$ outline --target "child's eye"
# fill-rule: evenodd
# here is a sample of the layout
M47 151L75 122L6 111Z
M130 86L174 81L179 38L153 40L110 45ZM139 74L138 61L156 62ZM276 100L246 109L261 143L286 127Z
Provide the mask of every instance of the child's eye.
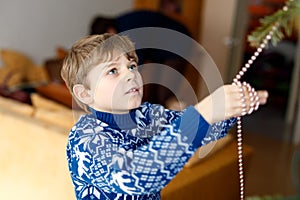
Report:
M131 70L136 70L137 69L137 65L136 64L131 64L129 67L128 66L129 70L133 71Z
M109 70L108 74L111 75L116 74L117 73L117 69L116 68L112 68L114 69Z

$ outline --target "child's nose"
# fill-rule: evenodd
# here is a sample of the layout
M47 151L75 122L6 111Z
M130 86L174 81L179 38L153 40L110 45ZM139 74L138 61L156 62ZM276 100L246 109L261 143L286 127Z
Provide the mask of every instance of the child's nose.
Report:
M130 81L134 79L135 77L135 72L130 70L127 70L126 77L126 81Z

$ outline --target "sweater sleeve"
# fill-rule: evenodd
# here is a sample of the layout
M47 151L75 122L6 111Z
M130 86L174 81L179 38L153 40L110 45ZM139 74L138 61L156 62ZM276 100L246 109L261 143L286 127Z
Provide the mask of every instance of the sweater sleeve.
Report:
M206 136L211 127L193 107L189 107L183 112L178 115L173 111L159 112L163 115L155 114L151 126L145 127L143 131L154 131L157 133L148 138L144 138L136 137L132 132L120 135L117 131L112 131L104 125L98 124L93 124L94 122L89 122L85 125L85 134L75 136L70 138L68 146L69 152L68 156L69 162L69 167L72 173L73 183L75 178L76 179L89 184L95 185L103 191L110 192L133 195L137 195L146 194L159 191L168 184L183 167ZM78 134L79 127L73 129L73 135ZM87 131L86 127L97 127L92 128ZM163 120L157 121L156 117ZM134 130L137 132L142 130Z
M206 145L207 144L213 141L215 141L224 137L228 133L229 129L231 129L236 123L237 119L236 118L232 118L227 120L218 122L211 125L208 130L206 135L201 142L200 146Z

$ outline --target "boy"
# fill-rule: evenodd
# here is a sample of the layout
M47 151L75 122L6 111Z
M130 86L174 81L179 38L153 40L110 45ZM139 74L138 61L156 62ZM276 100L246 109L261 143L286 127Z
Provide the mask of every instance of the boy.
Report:
M231 117L240 116L245 110L245 106L250 109L249 95L246 91L242 97L238 86L230 85L225 85L194 106L189 107L182 111L176 111L168 110L161 106L148 103L141 103L143 92L143 82L137 67L138 59L135 52L133 43L126 37L112 34L86 36L74 44L64 62L62 70L62 76L79 105L91 114L83 115L74 126L70 132L67 148L67 155L69 168L75 189L77 199L97 199L106 200L110 199L159 200L161 190L183 167L196 150L200 146L223 137L236 120ZM211 109L224 103L223 98L226 102L223 112L213 113ZM264 104L267 98L267 92L257 92L260 98L259 103ZM243 97L245 103L240 102Z

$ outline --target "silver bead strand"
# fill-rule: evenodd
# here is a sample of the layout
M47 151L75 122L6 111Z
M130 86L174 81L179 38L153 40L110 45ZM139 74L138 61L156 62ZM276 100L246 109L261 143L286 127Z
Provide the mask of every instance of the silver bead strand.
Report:
M264 48L266 48L267 45L271 39L274 33L278 28L280 23L276 22L273 26L271 31L265 37L262 42L253 55L237 74L235 78L233 80L233 84L238 85L236 86L240 87L242 106L242 111L241 116L248 114L251 114L253 111L258 109L259 105L259 98L256 92L249 84L244 82L243 85L240 81L242 77L247 71L251 66L252 64L260 54ZM240 190L240 200L244 200L245 193L244 188L244 174L243 163L242 136L242 128L241 117L237 117L237 143L238 159L238 163ZM250 107L248 111L246 111L247 108L245 107L246 103L244 92L244 88L246 88L247 92L249 93L250 101ZM288 0L281 10L285 11L285 12L289 10L290 1L291 2L295 1L293 0Z
M263 41L257 49L253 55L237 74L233 80L233 84L238 85L236 86L240 87L242 106L242 111L241 116L243 116L247 114L251 114L253 111L258 109L259 105L259 101L258 96L255 90L247 83L241 83L240 81L242 77L247 71L251 66L256 59L267 45L271 39L274 33L277 29L279 25L277 22L272 28L272 29L266 36ZM245 199L244 178L243 158L242 137L242 128L241 117L237 117L237 145L238 163L238 167L240 194L240 199L243 200ZM247 92L249 93L250 101L250 107L248 111L246 109L246 102L244 92L244 87L247 88Z

